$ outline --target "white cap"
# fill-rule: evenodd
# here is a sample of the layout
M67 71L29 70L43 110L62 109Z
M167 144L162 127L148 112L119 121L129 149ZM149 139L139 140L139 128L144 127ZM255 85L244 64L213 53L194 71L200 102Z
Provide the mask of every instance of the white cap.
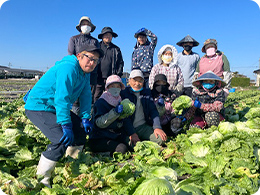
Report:
M142 71L138 69L135 69L131 71L129 78L131 78L140 77L144 79L144 77Z

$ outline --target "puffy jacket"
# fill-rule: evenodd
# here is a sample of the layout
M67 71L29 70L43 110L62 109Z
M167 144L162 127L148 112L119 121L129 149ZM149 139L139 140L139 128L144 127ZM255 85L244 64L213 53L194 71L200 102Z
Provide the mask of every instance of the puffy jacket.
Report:
M57 121L60 125L66 124L71 122L70 111L72 105L79 97L80 107L80 116L83 118L90 118L91 105L92 97L91 99L90 78L90 73L84 73L79 64L79 62L75 55L74 55L64 57L61 61L56 62L55 66L49 69L43 76L35 85L31 91L29 95L25 105L25 109L29 110L38 111L44 111L56 113Z

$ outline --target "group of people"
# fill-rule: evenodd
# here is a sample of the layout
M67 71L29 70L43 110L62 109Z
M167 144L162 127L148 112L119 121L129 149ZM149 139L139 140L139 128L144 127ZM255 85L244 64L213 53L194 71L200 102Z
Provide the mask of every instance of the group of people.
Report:
M112 43L112 38L119 36L109 27L104 27L98 37L100 42L89 34L97 28L91 21L89 17L83 16L76 27L80 34L70 38L68 48L68 55L49 69L26 96L25 112L27 116L42 132L51 142L41 156L37 169L37 175L43 175L42 183L49 187L51 174L59 160L65 155L76 158L79 151L83 149L86 143L86 138L89 134L88 145L93 152L118 152L125 153L132 150L138 141L149 140L161 145L167 140L167 136L174 136L179 132L182 123L190 119L192 127L204 128L213 125L218 125L219 121L223 120L223 105L228 93L231 77L229 63L225 55L217 49L217 41L213 39L205 40L202 50L205 54L201 59L192 49L200 44L189 35L184 38L176 44L184 49L179 55L173 45L165 45L158 51L158 64L153 65L154 50L157 44L157 36L147 29L142 28L136 32L134 36L137 40L132 56L132 70L129 77L127 86L125 86L120 78L123 74L124 61L119 47ZM180 116L175 114L170 104L181 95L190 96L193 100L192 107ZM123 115L125 107L120 103L127 99L136 106L133 114L129 116Z

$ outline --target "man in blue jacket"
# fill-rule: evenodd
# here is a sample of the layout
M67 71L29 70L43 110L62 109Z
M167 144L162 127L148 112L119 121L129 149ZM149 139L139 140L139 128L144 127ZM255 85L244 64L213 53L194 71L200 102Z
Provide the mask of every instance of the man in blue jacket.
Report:
M30 92L26 101L25 108L25 112L27 116L42 132L51 142L48 146L46 151L42 153L37 169L37 175L41 175L44 177L40 182L49 187L51 186L49 180L57 162L62 158L68 146L72 147L68 155L71 155L75 149L82 149L86 141L86 135L91 129L92 125L90 121L91 101L90 76L90 72L93 71L103 53L99 46L86 44L81 46L77 55L72 55L64 57L61 61L56 62L55 66L48 70L40 80L36 84ZM71 112L71 105L79 98L80 106L80 114L78 116Z

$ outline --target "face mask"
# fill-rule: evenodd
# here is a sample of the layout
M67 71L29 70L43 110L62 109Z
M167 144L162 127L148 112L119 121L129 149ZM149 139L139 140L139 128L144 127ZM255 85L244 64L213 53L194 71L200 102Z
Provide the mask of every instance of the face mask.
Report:
M139 92L143 90L143 86L142 88L138 90L134 90L133 88L130 89L134 92Z
M120 93L121 89L119 88L109 88L108 91L112 96L117 97L121 94Z
M157 85L156 84L155 89L158 93L166 95L167 91L168 91L168 87L165 85Z
M205 89L212 89L215 85L215 83L211 84L212 83L205 83L203 82L202 84Z
M207 49L206 52L207 56L211 56L215 55L216 51L217 50L213 47L211 47Z
M91 30L91 27L87 25L83 25L82 27L81 25L81 32L84 34L89 34Z
M170 64L173 58L171 57L173 56L163 55L162 54L162 59L165 64Z
M184 45L186 46L183 46L184 50L189 51L187 52L191 51L192 47L193 46L188 45Z

